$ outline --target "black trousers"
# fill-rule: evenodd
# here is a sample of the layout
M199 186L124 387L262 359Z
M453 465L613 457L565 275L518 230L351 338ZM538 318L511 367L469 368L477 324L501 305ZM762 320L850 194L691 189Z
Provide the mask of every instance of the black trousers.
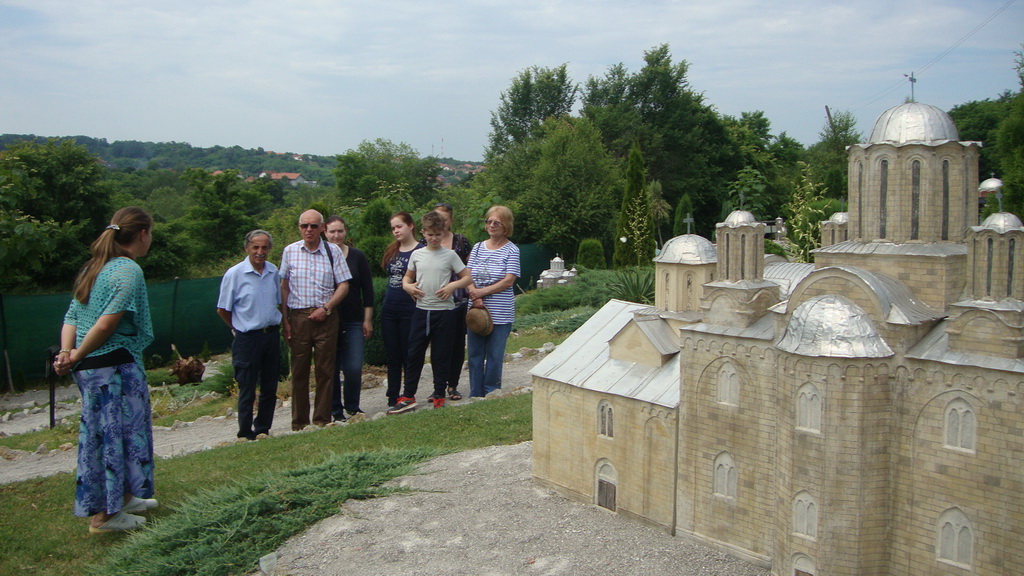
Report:
M272 329L265 332L260 330L236 333L232 346L232 361L239 388L238 407L239 437L251 438L262 433L270 433L277 399L276 395L280 371L280 335L278 329ZM257 385L259 389L259 398L257 415L254 420L253 410Z
M431 362L433 374L433 396L444 398L447 385L453 345L455 340L456 310L422 310L417 308L413 315L410 326L408 355L406 361L405 397L415 397L423 367L428 343L431 349Z

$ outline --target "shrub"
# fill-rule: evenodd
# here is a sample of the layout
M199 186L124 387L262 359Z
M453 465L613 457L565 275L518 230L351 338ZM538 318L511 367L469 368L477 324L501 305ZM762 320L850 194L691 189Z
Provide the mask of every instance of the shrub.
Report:
M387 278L373 278L374 294L374 307L375 311L373 319L373 336L365 343L365 349L364 364L376 366L386 366L386 358L383 344L380 317L382 309L384 293L387 285ZM374 266L371 260L371 268Z
M607 267L603 247L599 239L593 238L587 238L581 241L577 254L576 263L578 267L585 267L591 269L604 269Z
M393 238L382 236L371 236L361 240L357 248L365 253L369 263L371 272L375 277L382 277L386 274L380 265L386 247L393 241Z
M602 307L613 296L610 285L616 277L612 271L602 270L582 270L574 283L558 285L542 290L535 290L517 297L516 302L517 315L526 315L555 310L564 310L580 306Z
M384 198L376 198L368 203L362 214L362 220L361 235L368 237L375 236L387 236L390 232L390 218L393 211L391 202Z
M631 302L643 304L654 304L654 272L651 267L644 268L631 268L618 270L614 281L611 286L615 298Z

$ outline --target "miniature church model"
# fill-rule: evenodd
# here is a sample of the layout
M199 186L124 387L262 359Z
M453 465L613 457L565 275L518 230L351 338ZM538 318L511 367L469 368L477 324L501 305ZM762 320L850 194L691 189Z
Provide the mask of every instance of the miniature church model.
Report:
M763 255L764 228L749 212L736 211L716 227L716 244L691 233L670 240L655 261L655 307L612 300L534 369L534 478L565 496L596 505L762 565L776 575L823 576L977 574L1024 574L1024 227L1017 216L999 211L978 224L978 142L962 142L948 114L927 104L907 103L888 110L878 119L867 142L849 147L849 211L822 224L824 246L814 251L814 264L776 263Z

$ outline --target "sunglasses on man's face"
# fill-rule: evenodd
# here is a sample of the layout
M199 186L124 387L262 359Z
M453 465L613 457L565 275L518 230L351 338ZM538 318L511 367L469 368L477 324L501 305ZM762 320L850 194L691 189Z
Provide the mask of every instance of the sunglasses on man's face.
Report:
M312 223L302 223L299 225L301 229L305 230L310 228L315 229L319 228L320 224Z

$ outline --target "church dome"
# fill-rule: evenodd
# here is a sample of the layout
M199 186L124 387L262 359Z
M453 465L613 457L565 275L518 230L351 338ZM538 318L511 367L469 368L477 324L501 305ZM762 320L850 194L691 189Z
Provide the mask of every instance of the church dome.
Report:
M827 294L812 298L802 303L794 310L782 338L777 345L779 349L790 353L813 357L876 358L893 356L893 352L881 337L865 311L853 302L839 295Z
M982 223L981 228L994 230L1001 233L1011 230L1024 228L1021 220L1014 214L1003 212L990 214Z
M959 135L951 118L939 108L926 104L911 102L891 108L882 113L876 121L869 139L869 144L886 143L895 144L922 143L931 144L949 141L959 141Z
M686 234L672 238L666 242L662 250L654 260L659 263L682 264L705 264L717 262L717 254L715 246L708 240L701 236L694 234Z
M849 223L849 212L834 212L826 222L841 224Z
M1003 186L1003 183L999 178L992 177L985 180L979 184L978 190L983 194L993 193L1001 190Z
M723 224L730 227L737 227L757 223L757 221L751 212L744 210L735 210L729 214Z

